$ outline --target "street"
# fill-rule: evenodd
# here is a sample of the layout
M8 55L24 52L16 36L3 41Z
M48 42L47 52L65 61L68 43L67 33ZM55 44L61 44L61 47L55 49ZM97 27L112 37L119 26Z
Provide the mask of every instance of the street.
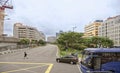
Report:
M56 62L57 52L58 50L56 45L52 45L48 44L48 45L40 47L38 47L30 49L24 50L19 52L11 53L3 55L0 55L0 73L80 73L80 72L77 65L73 65L65 63L58 63ZM28 59L24 59L24 52L27 52Z

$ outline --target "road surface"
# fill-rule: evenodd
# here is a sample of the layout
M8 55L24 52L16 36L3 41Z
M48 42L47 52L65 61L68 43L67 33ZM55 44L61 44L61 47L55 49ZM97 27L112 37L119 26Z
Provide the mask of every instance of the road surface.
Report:
M58 50L56 45L52 45L48 44L48 45L42 47L38 47L30 49L25 50L27 49L18 52L6 54L4 55L0 55L0 73L80 73L80 72L77 65L73 65L64 63L58 63L56 62L57 52ZM28 55L28 59L24 59L24 52L26 51Z

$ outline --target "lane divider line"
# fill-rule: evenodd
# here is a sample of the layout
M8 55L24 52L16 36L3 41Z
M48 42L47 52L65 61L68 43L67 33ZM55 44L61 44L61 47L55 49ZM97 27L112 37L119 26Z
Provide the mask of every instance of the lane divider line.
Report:
M0 64L42 64L49 65L51 63L37 63L25 62L0 62Z
M49 66L45 72L46 73L50 73L51 70L53 66L53 64L49 63L37 63L25 62L0 62L0 64L32 64L36 65L41 64L45 64L41 66L27 67L29 68L27 68L14 70L2 72L0 73L7 73L19 71L31 69L37 68L45 66L49 65L47 66Z
M51 70L53 66L53 64L50 64L48 68L45 72L46 73L50 73Z
M20 71L25 70L37 68L45 66L48 66L46 65L41 65L43 66L39 66L29 67L27 68L14 70L2 72L0 73L7 73Z

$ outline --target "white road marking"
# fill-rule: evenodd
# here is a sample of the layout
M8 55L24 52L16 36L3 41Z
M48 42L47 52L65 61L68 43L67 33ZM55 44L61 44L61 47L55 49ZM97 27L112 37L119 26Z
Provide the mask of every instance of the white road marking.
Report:
M80 69L79 65L77 65L80 73L82 73Z

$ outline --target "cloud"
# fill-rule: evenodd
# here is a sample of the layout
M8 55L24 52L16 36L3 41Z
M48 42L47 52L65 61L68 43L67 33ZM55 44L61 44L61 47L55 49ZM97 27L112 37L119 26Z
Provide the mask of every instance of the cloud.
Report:
M119 0L23 0L25 1L19 0L14 0L13 4L14 6L13 12L12 10L10 14L10 11L8 10L6 11L10 18L11 18L11 22L9 26L12 27L14 27L10 25L12 25L16 22L20 22L25 24L28 25L35 27L39 30L44 32L47 35L53 35L60 30L67 31L74 30L72 29L75 25L77 28L76 27L75 31L82 32L84 31L84 26L90 22L94 22L92 21L99 19L103 19L103 20L110 16L112 16L120 14L120 9ZM7 33L7 30L6 31Z

